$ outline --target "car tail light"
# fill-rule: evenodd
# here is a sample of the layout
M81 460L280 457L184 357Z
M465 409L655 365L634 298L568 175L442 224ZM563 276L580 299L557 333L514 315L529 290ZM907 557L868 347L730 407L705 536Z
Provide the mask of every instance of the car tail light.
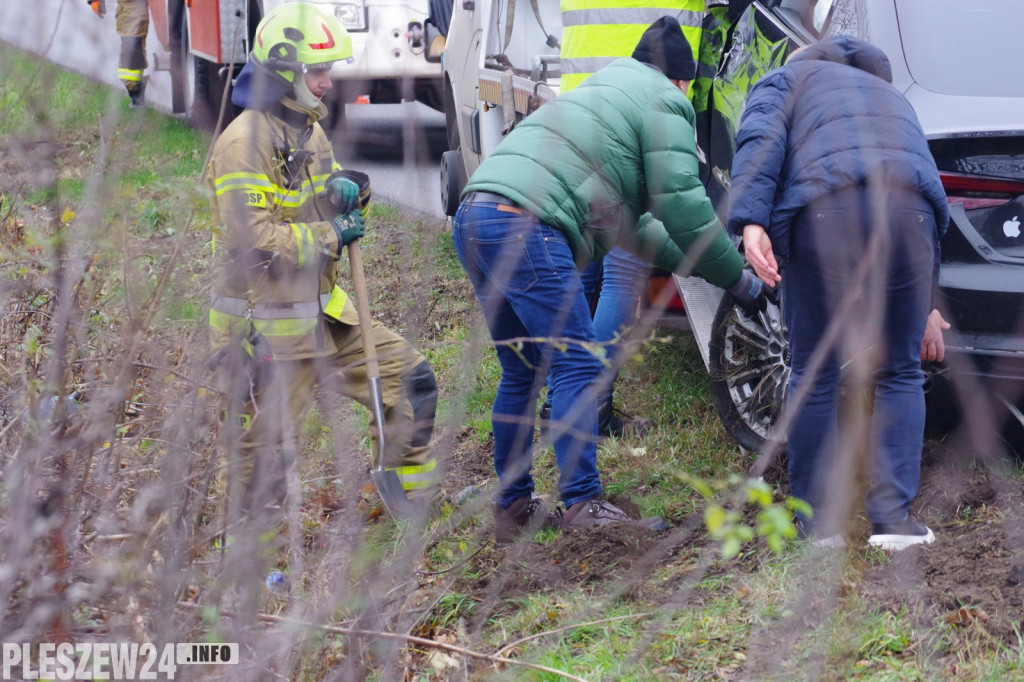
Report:
M1024 181L1011 179L955 173L945 172L940 172L940 178L947 195L948 203L963 203L966 210L999 205L1024 194Z
M658 272L651 275L646 290L643 303L646 308L658 301L667 301L665 312L680 313L685 312L685 307L671 274ZM671 287L670 293L664 291L666 287Z

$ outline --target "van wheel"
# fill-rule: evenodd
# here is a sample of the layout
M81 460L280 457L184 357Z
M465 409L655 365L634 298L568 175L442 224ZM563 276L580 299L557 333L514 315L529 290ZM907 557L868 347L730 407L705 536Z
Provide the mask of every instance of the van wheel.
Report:
M442 210L446 216L454 216L459 208L461 190L464 185L462 167L462 160L458 150L450 150L443 153L441 158L440 185Z
M727 431L744 449L760 451L768 440L777 438L776 425L784 406L791 371L788 338L780 307L770 301L764 312L751 320L728 296L724 296L713 322L709 348L709 366L713 399L721 420Z

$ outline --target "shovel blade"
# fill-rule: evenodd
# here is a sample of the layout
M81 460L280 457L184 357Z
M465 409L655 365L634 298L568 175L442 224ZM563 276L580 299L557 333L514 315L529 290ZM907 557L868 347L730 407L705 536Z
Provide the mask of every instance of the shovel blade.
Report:
M372 479L388 512L393 519L407 521L415 519L417 515L416 509L408 497L396 472L391 470L373 469L371 473Z

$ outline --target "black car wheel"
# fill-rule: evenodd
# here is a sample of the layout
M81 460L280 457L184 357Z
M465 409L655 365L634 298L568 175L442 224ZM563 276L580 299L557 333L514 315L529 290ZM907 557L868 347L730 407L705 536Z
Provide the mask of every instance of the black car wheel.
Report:
M790 363L787 333L779 305L769 302L766 310L753 319L749 317L726 296L719 305L713 324L709 347L709 359L712 393L718 413L728 433L744 448L759 451L767 440L776 438L776 422L783 408L790 375Z

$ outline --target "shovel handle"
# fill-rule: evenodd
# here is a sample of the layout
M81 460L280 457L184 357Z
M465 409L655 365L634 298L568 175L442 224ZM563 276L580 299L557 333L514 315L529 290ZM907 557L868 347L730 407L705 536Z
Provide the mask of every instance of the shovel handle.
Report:
M369 309L369 298L367 292L364 271L358 239L347 246L350 263L351 274L356 296L356 305L366 365L366 372L378 438L378 452L377 471L383 471L383 464L385 443L384 410L379 375L379 367L372 330L372 322Z
M347 246L350 263L351 275L356 296L359 325L363 342L366 365L367 378L370 380L379 378L379 365L377 359L375 345L372 341L372 323L369 308L369 300L366 287L365 277L358 240L355 240Z

